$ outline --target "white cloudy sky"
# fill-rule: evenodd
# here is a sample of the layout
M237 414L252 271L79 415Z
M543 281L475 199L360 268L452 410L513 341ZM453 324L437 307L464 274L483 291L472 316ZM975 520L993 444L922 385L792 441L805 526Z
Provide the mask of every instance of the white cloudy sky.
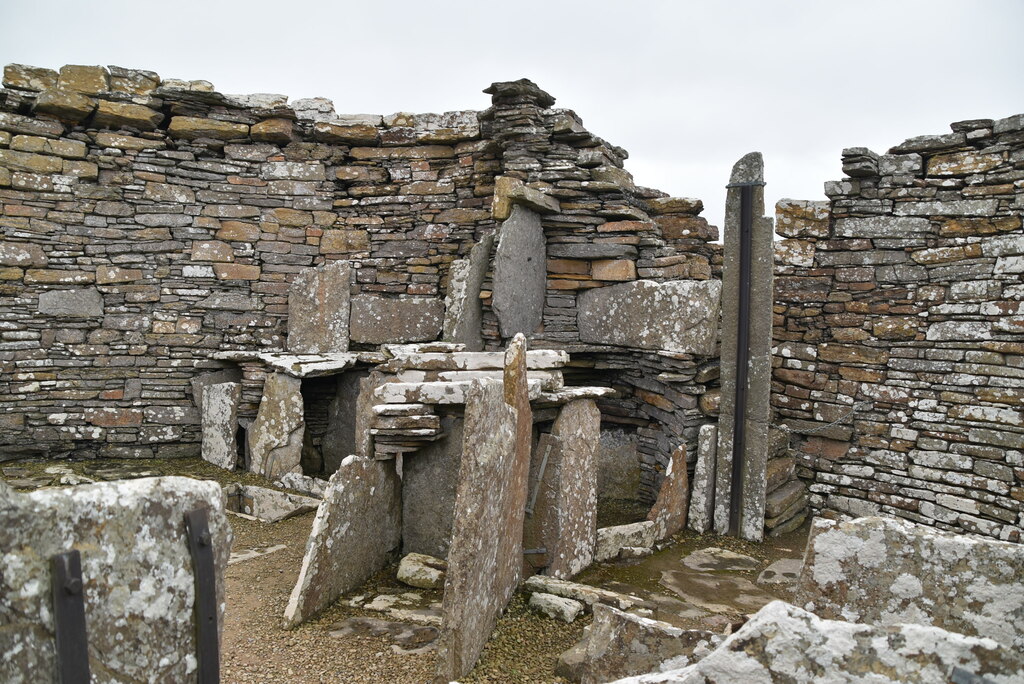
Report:
M725 185L733 161L753 149L765 153L768 202L784 197L822 198L822 182L841 177L839 157L843 147L866 146L880 152L910 136L947 132L949 122L970 118L999 118L1024 111L1024 0L764 0L698 1L522 0L498 3L481 0L352 2L348 0L148 1L0 0L0 63L19 62L54 68L66 63L107 64L151 69L166 77L210 80L221 93L276 92L292 97L327 96L342 113L484 109L490 100L480 91L493 81L529 77L557 98L557 106L574 109L591 131L631 152L627 165L639 184L705 200L707 219L720 226Z

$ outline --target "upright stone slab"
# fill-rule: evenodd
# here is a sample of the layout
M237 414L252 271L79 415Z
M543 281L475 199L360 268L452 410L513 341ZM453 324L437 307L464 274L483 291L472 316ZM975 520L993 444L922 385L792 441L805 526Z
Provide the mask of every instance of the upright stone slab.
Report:
M401 540L401 483L392 461L380 461L348 456L332 476L316 514L298 578L285 611L286 626L295 626L309 619L334 602L339 596L359 586L391 561Z
M843 522L817 519L812 529L796 594L821 617L883 625L910 623L930 625L967 635L989 637L1018 652L1024 651L1024 545L964 536L893 518L869 517Z
M219 624L223 624L224 576L233 536L225 515L224 496L218 483L179 477L162 477L39 490L28 494L0 493L0 681L13 684L57 681L50 557L74 549L80 550L91 671L98 681L196 681L193 563L185 536L184 513L199 507L207 508L213 548Z
M446 437L430 443L403 458L402 493L403 517L403 554L418 553L443 559L447 557L451 541L457 486L463 447L463 420L446 417L442 424Z
M448 682L467 674L477 661L500 615L515 591L521 576L523 518L529 463L530 441L522 439L524 421L527 426L526 436L532 427L525 382L525 341L518 335L507 352L507 375L504 383L489 379L474 381L466 406L462 461L459 472L451 548L448 557L449 566L442 605L442 624L438 650L437 682ZM526 422L521 418L525 406Z
M267 376L264 386L263 396L255 419L249 428L248 437L251 460L250 470L274 481L289 472L300 472L301 457L305 427L303 402L301 394L301 380L282 373L275 373Z
M238 408L241 397L241 383L221 383L207 386L202 389L202 455L203 459L222 468L234 471L238 457L238 450L236 442L236 436L238 429Z
M319 354L348 351L349 342L350 294L350 265L343 261L335 261L318 268L304 269L296 275L289 288L288 305L288 350L293 352Z
M448 289L445 304L445 314L442 339L447 342L463 343L468 351L480 351L484 348L481 333L481 323L482 309L479 296L486 276L494 243L494 234L488 234L473 246L467 259L457 260L452 263Z
M761 154L756 152L744 156L733 168L727 195L724 246L721 345L721 401L718 437L714 528L717 533L726 534L733 528L741 538L759 542L764 535L766 465L768 456L768 431L771 413L770 402L773 283L773 233L771 220L764 216L763 164ZM742 192L749 187L751 199L749 314L744 324L749 326L749 341L746 351L737 346L740 329ZM737 416L742 416L744 439L742 458L741 486L735 494L740 498L737 521L730 521L730 504L733 494L733 464L737 459L733 448ZM739 359L745 355L746 399L742 407L736 405L738 376L743 374L738 367Z
M689 487L686 457L686 447L683 443L672 454L656 500L649 512L647 519L655 523L655 538L660 540L674 535L686 527L689 501Z
M502 224L499 230L493 269L493 309L497 317L502 338L509 338L518 333L532 334L542 323L546 289L546 249L545 238L539 214L519 204L514 204L509 216Z
M695 469L690 504L688 520L688 528L700 534L706 533L712 527L714 510L716 455L718 428L713 425L702 425L698 434L698 456Z
M545 565L544 574L564 579L573 577L591 564L596 543L597 477L596 456L600 439L600 412L593 400L583 399L571 402L562 407L556 419L549 439L542 437L532 459L528 501L532 506L532 514L527 516L524 529L524 546L529 549L544 549L545 553L528 556L527 560L532 566Z
M580 295L577 316L581 341L596 344L606 344L643 349L664 350L708 356L714 355L719 313L719 297L721 286L718 281L670 281L661 284L647 279L589 290Z

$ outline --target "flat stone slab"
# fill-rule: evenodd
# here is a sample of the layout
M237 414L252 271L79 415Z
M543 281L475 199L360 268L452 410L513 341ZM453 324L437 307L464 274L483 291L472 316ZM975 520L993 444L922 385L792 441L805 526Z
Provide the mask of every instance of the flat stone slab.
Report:
M361 294L351 299L350 337L353 342L375 344L430 341L437 339L442 332L444 305L442 300L430 297L392 298L375 295Z
M277 522L317 509L321 502L321 498L316 498L283 492L263 487L251 485L231 484L224 488L227 499L227 510L249 515L261 521L270 523Z
M731 615L742 615L752 613L776 599L750 581L737 576L711 574L707 572L685 568L678 570L663 571L659 583L690 604L707 612Z
M442 620L441 604L433 599L418 592L409 591L398 594L386 593L368 596L364 595L353 597L348 603L353 607L385 614L395 620L430 626L440 627Z
M271 480L275 480L290 472L299 472L303 439L305 429L303 400L301 394L301 380L282 373L274 373L266 377L262 398L257 414L248 431L249 454L251 459L250 470Z
M523 206L516 205L511 208L511 214L498 229L498 241L493 262L492 307L499 323L501 336L508 339L517 333L531 334L542 324L546 289L546 241L539 214Z
M715 547L709 547L694 552L683 558L682 563L691 569L703 572L722 571L740 571L753 570L760 566L760 562L750 556Z
M433 649L438 635L437 627L421 625L411 625L407 623L366 617L351 617L328 626L328 636L342 638L353 636L363 636L386 637L392 642L394 651L403 654L414 652L423 653Z
M952 681L976 682L980 676L987 682L1015 682L1024 668L1024 661L1019 652L1003 647L992 639L966 636L937 628L910 624L882 627L821 619L813 614L781 601L776 601L766 606L711 653L695 664L679 669L618 680L619 684L649 684L669 682L677 684L707 684L711 682L788 682L792 684L815 684L822 681L822 673L827 673L828 682L856 684L867 682L912 682L941 684ZM963 671L957 679L955 667Z
M388 563L401 540L401 484L392 461L379 461L348 456L332 476L315 518L297 582L285 611L285 623L289 626L298 625L333 603L339 596L359 586Z
M662 283L645 280L588 290L579 296L578 321L581 342L646 349L664 350L708 356L715 354L718 324L721 283L717 281L673 281Z
M0 681L13 683L56 681L50 557L72 549L80 550L92 671L97 674L101 668L119 681L190 681L196 678L193 563L185 537L184 514L200 506L208 510L216 576L218 620L223 620L224 576L233 536L225 514L223 494L218 483L182 477L162 477L41 490L24 495L0 490L0 646Z
M412 383L392 382L383 384L374 391L374 398L378 401L385 403L459 404L467 404L467 396L473 384L472 380L452 382L436 381L434 382L416 382ZM539 398L542 392L542 380L528 380L527 385L530 401Z
M816 519L808 540L804 566L797 586L797 597L822 617L884 625L907 623L933 625L963 634L989 637L1019 652L1024 650L1024 545L959 535L893 518L870 517L844 522Z
M589 609L598 604L607 605L624 611L644 603L642 598L584 584L542 575L532 575L523 584L523 588L529 592L550 594L579 601Z
M599 528L597 532L597 542L593 560L599 562L615 558L623 548L648 548L652 547L656 539L657 530L654 521L644 521L629 524Z
M533 609L552 619L557 619L567 623L572 623L583 611L583 605L577 601L551 594L538 592L531 595L528 604Z
M760 573L756 582L760 585L790 585L796 583L803 566L803 560L798 558L789 558L775 561L766 568Z
M648 514L648 520L655 523L655 539L660 540L672 536L681 531L686 525L689 501L689 492L685 444L679 446L673 451L655 502Z
M238 447L236 443L236 436L238 429L238 407L241 397L241 383L228 382L209 385L201 388L202 396L202 458L216 466L229 470L234 470L238 459Z
M348 351L349 342L350 294L350 265L344 261L334 261L318 268L303 269L294 278L289 288L288 301L288 333L287 344L290 351L300 353L327 353Z
M409 553L403 557L399 564L397 575L399 581L410 586L426 589L439 589L443 587L444 580L447 569L447 563L443 560L419 553Z
M317 377L341 373L358 363L371 364L383 361L384 357L378 353L360 352L356 353L302 354L275 352L223 351L210 355L214 359L238 362L247 361L259 361L272 370L298 378Z
M384 363L381 370L392 373L407 369L430 370L500 370L504 368L504 352L479 352L457 351L450 352L410 350L386 346L385 350L392 353L393 357ZM548 370L561 368L569 363L570 357L567 352L559 350L527 350L526 355L527 370Z

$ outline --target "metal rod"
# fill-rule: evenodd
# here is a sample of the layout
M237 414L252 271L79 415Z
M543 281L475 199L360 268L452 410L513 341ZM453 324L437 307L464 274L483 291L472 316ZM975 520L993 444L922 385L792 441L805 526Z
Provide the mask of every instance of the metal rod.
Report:
M198 508L185 513L185 524L190 552L193 560L195 593L196 649L198 664L198 684L217 684L219 680L219 646L218 623L213 545L208 523L207 508Z
M539 492L542 483L551 449L553 444L554 437L549 436L540 466L534 488L530 500L526 509L526 515L532 517Z
M90 678L88 648L80 551L74 550L51 557L51 578L53 599L58 683L63 684L89 684Z
M753 215L753 185L740 185L739 273L737 322L735 395L733 435L729 533L736 536L739 532L742 507L744 457L745 453L745 428L748 388L752 253L751 246Z

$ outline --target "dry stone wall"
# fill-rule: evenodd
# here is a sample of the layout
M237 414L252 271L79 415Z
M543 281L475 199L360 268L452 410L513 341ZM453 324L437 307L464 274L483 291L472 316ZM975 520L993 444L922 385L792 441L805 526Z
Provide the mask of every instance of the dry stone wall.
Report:
M1024 231L1024 114L1003 119L958 122L949 134L912 138L881 156L861 147L843 151L844 181L825 184L829 202L781 201L777 208L777 232L786 237L776 247L773 404L781 420L794 432L801 474L812 480L810 505L858 515L885 513L948 529L1019 541L1024 523L1024 341Z
M287 349L289 287L305 268L349 262L351 349L368 351L383 343L435 339L441 335L450 274L481 243L486 259L497 249L489 240L515 203L540 211L545 240L545 289L541 325L526 332L535 346L579 345L575 297L584 290L636 280L713 279L716 230L699 217L701 203L638 187L621 167L626 153L587 132L574 112L551 108L555 100L528 81L492 85L490 110L438 114L338 115L324 98L289 101L283 95L220 95L208 82L162 79L155 73L114 67L67 66L58 71L9 64L0 93L0 384L0 459L36 453L138 457L196 455L202 437L191 384L199 377L225 365L210 358L215 351L262 351ZM489 350L505 347L492 306L494 285L490 260L484 268L478 248L472 279L479 289L464 298L482 322L480 344ZM267 372L256 364L242 364L240 420L254 418Z

